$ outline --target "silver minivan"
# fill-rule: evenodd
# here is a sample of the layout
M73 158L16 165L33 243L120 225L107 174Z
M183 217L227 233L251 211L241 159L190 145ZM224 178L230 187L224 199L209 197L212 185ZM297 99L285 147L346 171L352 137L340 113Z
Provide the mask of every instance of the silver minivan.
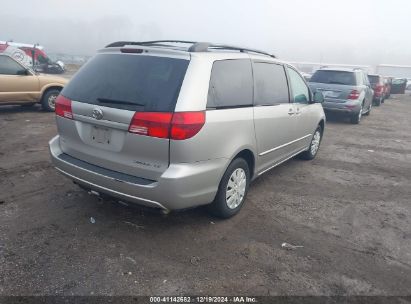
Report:
M149 42L119 42L110 44L84 65L64 89L56 101L56 117L58 133L49 143L52 161L56 169L90 192L169 211L208 204L213 214L225 218L232 216L241 209L251 181L283 162L297 155L305 159L314 159L320 145L325 124L321 93L312 95L304 79L294 67L277 59L272 55L256 50L214 44L174 41L153 41Z

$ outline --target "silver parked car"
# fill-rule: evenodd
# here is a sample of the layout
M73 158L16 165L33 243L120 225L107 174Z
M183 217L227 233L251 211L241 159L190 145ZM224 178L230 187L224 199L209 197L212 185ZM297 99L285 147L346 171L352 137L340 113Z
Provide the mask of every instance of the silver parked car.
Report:
M323 107L326 112L333 112L348 116L353 124L359 124L362 116L363 115L369 115L372 107L373 97L374 93L372 89L366 73L359 69L325 68L316 71L311 78L309 84L313 92L322 92L325 100L323 104Z
M325 117L321 104L322 94L312 95L307 84L295 68L261 51L204 43L165 41L146 42L119 42L109 45L83 66L61 93L56 102L56 115L58 135L49 142L53 165L62 173L84 188L94 193L162 209L166 211L210 204L210 209L215 215L226 218L236 214L243 205L250 182L267 171L298 154L307 159L313 159L317 153L324 130Z

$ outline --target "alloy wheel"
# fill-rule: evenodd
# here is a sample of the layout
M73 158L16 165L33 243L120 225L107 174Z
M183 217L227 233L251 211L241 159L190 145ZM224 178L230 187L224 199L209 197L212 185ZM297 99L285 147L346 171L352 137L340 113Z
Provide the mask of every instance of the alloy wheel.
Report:
M238 169L234 170L229 179L226 189L226 201L227 205L230 209L234 209L238 207L242 202L244 198L246 189L247 179L245 171L241 168L236 168Z
M310 150L312 155L316 155L317 152L319 148L321 139L321 134L319 130L317 130L314 135L312 140Z
M51 109L55 109L55 102L58 95L57 94L53 94L51 95L50 95L47 101L49 106Z

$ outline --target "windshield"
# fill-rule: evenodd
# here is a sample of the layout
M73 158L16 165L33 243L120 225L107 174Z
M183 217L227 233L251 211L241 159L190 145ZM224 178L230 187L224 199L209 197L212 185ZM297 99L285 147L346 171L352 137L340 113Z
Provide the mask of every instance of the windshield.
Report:
M49 63L50 59L49 61L49 58L46 57L41 54L39 54L37 58L38 62L41 64L45 64Z
M356 85L356 80L355 75L353 72L341 71L323 70L319 70L314 73L315 74L311 77L310 82L322 83L331 84L352 85Z
M63 90L61 94L75 101L94 104L98 104L110 107L125 109L129 110L165 112L174 111L175 106L183 79L185 75L189 60L171 58L139 55L113 54L99 54L93 58L84 66L80 70Z
M370 83L375 84L375 83L379 83L379 76L373 75L368 75L368 80L369 78Z

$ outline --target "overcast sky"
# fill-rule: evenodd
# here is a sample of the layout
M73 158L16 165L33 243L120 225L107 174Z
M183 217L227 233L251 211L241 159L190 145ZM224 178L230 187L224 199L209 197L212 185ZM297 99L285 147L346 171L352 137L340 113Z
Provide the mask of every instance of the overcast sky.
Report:
M308 61L328 63L364 64L371 65L380 63L403 64L411 65L411 0L281 0L277 1L261 0L175 0L171 1L163 0L32 0L7 1L3 0L0 12L0 40L12 39L17 42L39 43L45 47L47 52L62 52L70 54L89 55L110 42L120 40L142 40L175 39L216 42L246 46L268 51L283 59L291 61Z

